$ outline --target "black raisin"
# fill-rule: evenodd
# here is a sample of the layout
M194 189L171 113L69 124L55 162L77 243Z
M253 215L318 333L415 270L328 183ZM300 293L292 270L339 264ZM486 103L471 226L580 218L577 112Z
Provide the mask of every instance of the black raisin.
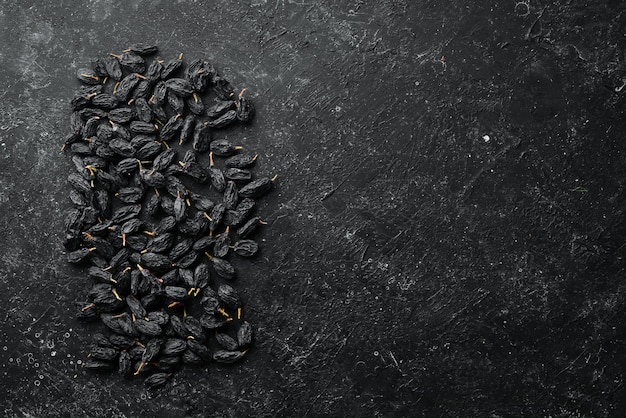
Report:
M237 120L237 112L234 110L230 110L213 120L208 121L208 126L212 128L222 128L227 126Z
M159 51L157 45L142 43L135 43L128 47L124 52L132 52L139 55L149 55L154 54Z
M276 176L271 179L266 177L260 178L249 183L240 189L239 193L241 197L252 198L257 198L262 196L272 189Z
M244 257L249 257L253 256L257 253L258 249L258 244L252 240L247 239L245 240L241 240L236 242L233 248L233 252L238 255Z
M94 371L110 371L115 369L115 363L107 361L87 359L87 360L83 362L83 366L87 369Z
M231 240L229 233L229 227L227 226L225 231L216 238L213 249L213 255L217 257L224 258L228 254L230 247Z
M185 103L190 112L196 115L201 115L204 111L204 105L201 98L198 94L194 92L191 96L189 96L185 99Z
M194 92L193 87L186 79L180 78L171 78L165 81L165 86L171 91L180 96L186 96L190 95Z
M110 111L108 116L111 121L118 123L125 123L130 121L136 118L136 114L134 109L130 107L119 107Z
M117 357L118 353L117 349L106 347L93 347L90 351L88 357L94 359L108 361L112 361Z
M223 157L228 157L234 154L238 151L244 147L234 145L229 140L221 139L211 142L210 147L211 152L216 156Z
M223 259L216 257L207 254L207 255L212 263L214 269L218 276L225 279L229 280L233 280L235 277L235 271L232 265L227 261Z
M236 362L240 360L244 357L245 353L246 352L234 351L220 350L213 353L213 360L220 363L232 363Z
M121 102L125 102L129 99L132 92L135 87L141 79L136 73L132 73L123 78L121 81L116 84L113 91L113 95Z
M210 161L209 173L211 184L219 193L223 193L226 187L226 182L222 171L217 167L214 164L212 153L209 153Z
M182 61L183 55L181 52L178 57L167 62L164 66L161 73L161 78L165 80L175 74L182 66L183 60Z
M127 351L121 351L118 360L118 374L123 375L129 375L132 371L132 361L130 355Z
M236 114L237 118L242 122L248 122L253 119L254 115L254 107L252 103L244 94L246 89L243 89L239 94L236 102L237 106Z
M238 349L239 347L237 340L236 340L227 334L223 333L216 333L215 335L217 343L225 349L230 351L234 351Z
M151 321L147 321L142 318L133 322L134 327L139 333L144 334L150 336L158 336L162 334L162 330L160 326L155 322Z
M151 123L140 121L132 121L130 124L130 130L135 134L152 134L156 132L157 130L157 126Z
M168 141L175 137L179 132L182 127L183 123L183 119L180 114L171 117L163 127L160 131L159 135L162 140Z
M188 292L186 288L174 286L165 286L165 295L169 298L175 301L182 301L188 298Z
M230 309L237 309L241 307L241 300L237 292L230 286L226 284L221 284L218 288L217 294L219 299Z
M227 168L224 172L224 177L229 180L239 183L246 183L252 180L252 175L250 170L238 168Z
M157 271L165 271L171 268L172 264L171 258L162 254L151 252L147 252L141 255L142 265L150 269Z
M180 132L179 141L179 145L181 145L189 140L193 135L195 127L196 121L194 115L189 115L184 118L182 126Z
M93 106L108 110L116 108L119 104L119 100L114 96L104 93L94 96L91 100Z
M237 340L239 347L244 348L250 345L252 341L252 329L251 325L247 322L243 322L237 332Z
M145 70L145 60L139 55L130 51L128 51L116 57L119 61L122 68L127 70L131 72L139 73L143 73Z
M222 100L224 101L219 101L213 105L207 108L206 115L212 118L217 118L225 113L230 110L235 109L235 102L231 100Z
M164 343L161 348L161 354L165 356L169 356L176 355L180 354L186 350L187 346L185 340L177 338L168 338Z
M118 59L110 55L103 57L102 61L107 72L108 76L117 81L122 80L122 70Z
M193 134L193 141L192 143L193 149L199 152L204 152L208 151L210 147L211 137L211 131L208 124L201 121L198 121L195 126Z

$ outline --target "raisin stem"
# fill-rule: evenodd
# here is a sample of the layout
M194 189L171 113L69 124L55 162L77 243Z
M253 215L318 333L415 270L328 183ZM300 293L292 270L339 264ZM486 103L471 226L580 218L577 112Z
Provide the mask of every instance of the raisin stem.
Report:
M114 288L112 288L112 292L116 298L117 300L121 301L122 299L119 295L116 289Z
M135 377L136 376L139 375L145 364L143 361L142 361L139 366L137 370L137 371L134 372Z
M81 307L81 311L83 311L83 312L90 308L95 307L95 304L93 303L91 303L87 305L82 308Z
M96 81L99 81L99 77L94 75L82 73L79 75L81 76L92 79Z
M97 168L91 165L88 165L84 167L89 171L92 176L96 174L97 170Z

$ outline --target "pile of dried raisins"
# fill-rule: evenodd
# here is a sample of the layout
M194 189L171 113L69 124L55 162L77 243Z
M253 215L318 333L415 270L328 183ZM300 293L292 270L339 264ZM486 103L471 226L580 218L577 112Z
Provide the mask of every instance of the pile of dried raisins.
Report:
M70 154L75 170L68 177L73 208L67 216L64 244L69 262L85 266L87 293L78 308L78 319L103 322L106 334L96 334L84 366L90 370L115 371L125 376L150 375L144 382L152 388L165 383L172 372L184 364L201 365L210 362L232 363L242 358L252 344L252 327L242 316L242 300L234 288L226 283L235 280L236 273L232 263L239 257L253 257L259 247L251 237L259 224L265 224L254 214L255 200L273 188L275 177L253 177L251 169L258 157L224 139L214 139L218 129L249 122L254 117L254 107L243 90L237 91L206 59L184 63L182 54L167 62L154 57L158 47L137 43L119 54L112 54L94 61L92 67L78 69L77 76L83 85L71 101L70 131L62 148Z

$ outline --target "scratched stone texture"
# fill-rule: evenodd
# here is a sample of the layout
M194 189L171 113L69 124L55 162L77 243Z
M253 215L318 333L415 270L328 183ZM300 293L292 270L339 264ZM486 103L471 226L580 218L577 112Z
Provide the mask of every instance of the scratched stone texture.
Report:
M0 5L0 289L4 301L0 306L0 413L9 417L222 417L335 416L358 417L452 416L612 417L626 415L626 365L625 198L626 6L622 1L574 2L355 0L268 1L4 0ZM161 57L207 58L237 86L246 87L258 110L254 124L230 135L261 154L256 172L279 175L276 189L260 203L258 211L270 224L261 231L261 255L242 265L237 283L255 331L255 344L243 362L230 366L184 367L160 392L147 391L140 380L87 372L80 367L96 327L75 320L75 303L86 297L85 271L66 264L62 243L71 162L60 150L68 126L69 102L78 86L74 71L96 57L119 51L135 41L159 44Z

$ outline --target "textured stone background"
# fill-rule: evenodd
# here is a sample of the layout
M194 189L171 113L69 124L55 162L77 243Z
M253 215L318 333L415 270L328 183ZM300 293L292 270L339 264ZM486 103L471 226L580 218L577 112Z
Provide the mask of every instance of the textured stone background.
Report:
M580 2L561 0L546 3L505 1L262 1L152 1L142 0L40 1L4 0L0 5L0 293L5 297L0 309L0 412L9 417L76 416L102 417L305 416L503 416L606 417L626 414L625 359L624 200L626 7L622 1ZM75 68L136 41L156 42L167 59L182 51L190 58L206 57L237 86L245 86L259 109L253 126L232 134L262 155L256 172L280 175L277 189L261 203L258 212L271 223L262 231L262 256L243 266L237 284L256 332L256 343L244 362L229 367L185 368L158 394L148 393L140 381L87 373L79 367L95 327L74 320L74 302L85 297L83 272L67 264L62 250L63 212L70 207L66 177L73 167L59 149L68 124L69 101L77 87Z

